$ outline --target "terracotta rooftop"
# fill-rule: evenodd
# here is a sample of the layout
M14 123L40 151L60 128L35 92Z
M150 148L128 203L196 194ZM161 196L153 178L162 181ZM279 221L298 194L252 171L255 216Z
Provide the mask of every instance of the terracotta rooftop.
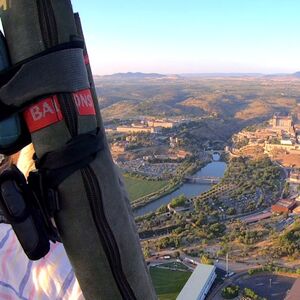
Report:
M284 300L299 300L300 294L300 278L298 278L295 282L291 289L288 293L288 294Z
M278 201L275 205L278 205L289 208L295 204L295 201L294 200L286 199L282 199Z

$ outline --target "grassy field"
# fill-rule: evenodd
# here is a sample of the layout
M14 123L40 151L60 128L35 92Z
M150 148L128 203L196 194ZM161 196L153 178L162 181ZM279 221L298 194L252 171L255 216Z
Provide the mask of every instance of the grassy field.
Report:
M175 300L178 295L192 273L190 272L174 271L166 269L162 269L155 267L151 267L150 272L154 285L157 294L160 300Z
M124 175L124 178L128 193L131 201L135 200L139 198L150 194L159 190L168 184L168 182L166 181L151 181L138 178L131 177L127 175Z

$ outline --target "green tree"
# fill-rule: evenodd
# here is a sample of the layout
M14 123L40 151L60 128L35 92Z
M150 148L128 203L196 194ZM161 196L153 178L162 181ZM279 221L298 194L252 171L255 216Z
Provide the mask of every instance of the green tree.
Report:
M232 207L231 207L227 209L226 214L231 215L235 215L236 213L236 209Z
M239 293L239 286L231 285L228 286L224 288L223 287L222 294L221 292L223 298L228 299L232 299L237 297Z
M170 203L171 206L174 207L178 207L185 206L187 199L183 194L173 199Z
M200 261L203 265L204 264L213 265L213 261L206 255L202 255Z
M252 290L253 289L248 288L244 288L243 293L244 296L254 300L257 300L261 298Z
M157 211L160 215L161 214L168 212L168 210L167 205L163 205L159 207Z
M143 250L143 253L145 258L149 258L151 255L149 247L146 246Z

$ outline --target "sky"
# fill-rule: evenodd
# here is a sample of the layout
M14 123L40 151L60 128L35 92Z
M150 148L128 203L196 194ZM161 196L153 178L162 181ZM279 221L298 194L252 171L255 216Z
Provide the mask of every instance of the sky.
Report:
M74 10L80 13L88 48L90 59L94 74L100 75L121 72L152 72L168 74L193 73L226 73L230 72L253 73L292 73L300 70L300 0L84 0L72 0Z

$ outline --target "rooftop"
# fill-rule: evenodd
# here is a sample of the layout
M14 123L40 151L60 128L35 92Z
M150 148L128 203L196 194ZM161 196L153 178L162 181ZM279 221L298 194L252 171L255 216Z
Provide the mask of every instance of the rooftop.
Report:
M277 115L274 115L273 118L283 119L288 120L292 120L292 116L288 115L290 116Z
M300 278L298 278L293 285L291 289L288 294L284 300L299 300L300 290Z
M253 216L248 217L243 220L244 222L248 224L251 223L257 222L271 217L272 215L272 213L271 212L267 212L265 213L264 213Z
M206 288L207 283L215 271L215 266L203 264L199 264L196 268L183 288L178 296L176 300L194 300L198 299L200 293L204 292Z
M276 205L280 205L285 207L289 207L288 208L296 203L295 202L294 200L286 199L283 199L279 200L276 204Z

